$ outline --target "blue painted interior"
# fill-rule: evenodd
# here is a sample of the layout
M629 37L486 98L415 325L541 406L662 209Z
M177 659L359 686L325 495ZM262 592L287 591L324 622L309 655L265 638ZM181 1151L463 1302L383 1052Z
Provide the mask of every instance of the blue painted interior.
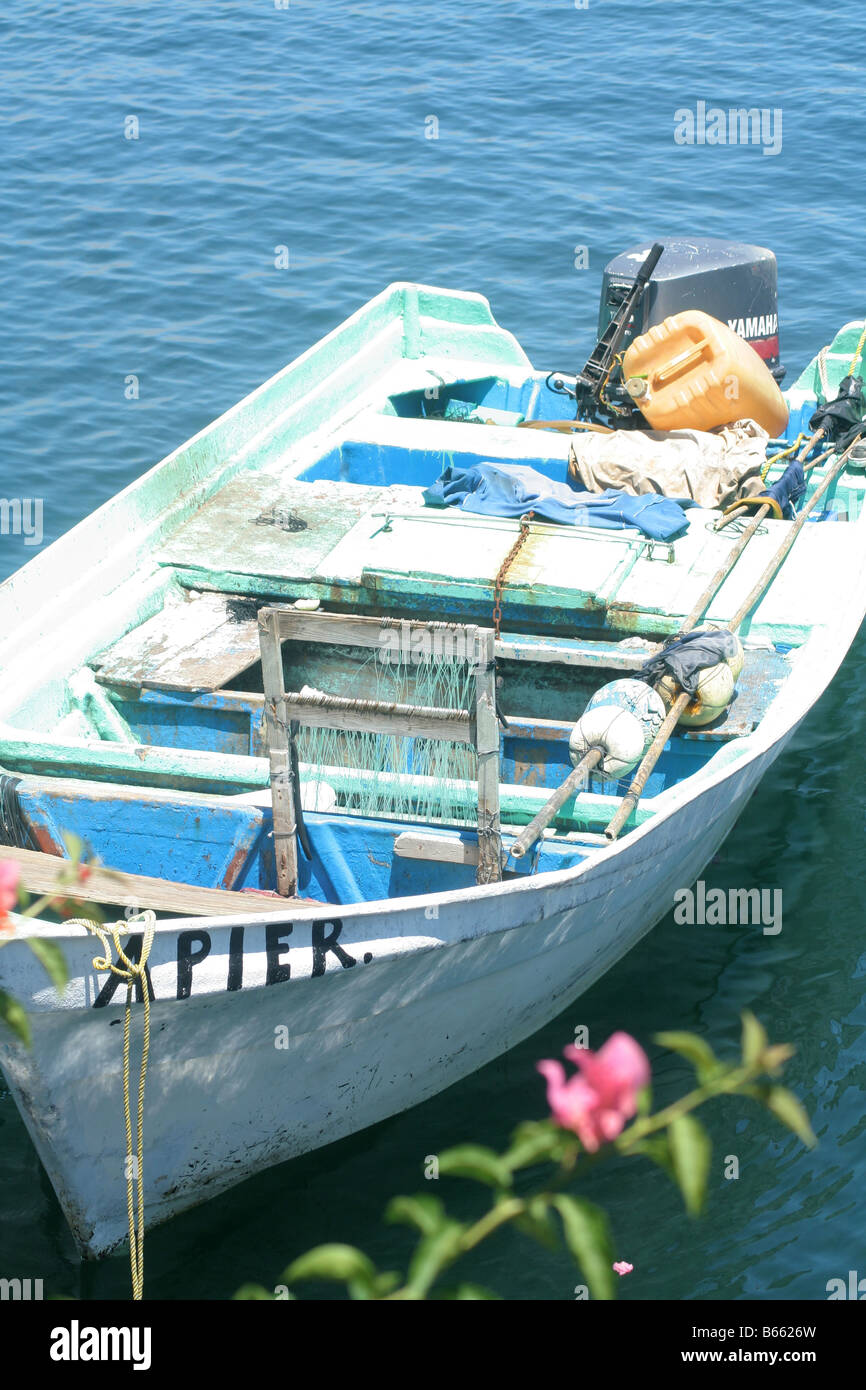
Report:
M113 698L116 705L142 744L234 754L249 754L252 750L252 724L260 719L260 709L251 702L246 712L220 707L220 692L204 696L170 692L145 692L142 701ZM505 730L501 739L501 776L502 782L555 788L571 769L567 737L536 738ZM711 742L703 743L677 736L670 741L647 784L647 795L652 796L692 775L704 765L717 746ZM623 784L594 777L589 789L612 796L623 790Z
M500 378L490 376L451 383L438 387L436 396L431 396L429 388L397 394L389 398L390 406L398 416L412 418L466 418L474 407L514 412L527 420L574 418L574 403L565 396L551 391L546 385L546 373L535 373L528 376L519 384L512 384Z
M784 435L779 437L791 443L802 433L808 436L811 432L809 428L809 421L817 407L817 400L808 398L801 406L791 410L787 426Z
M84 795L72 797L29 787L25 781L21 788L22 805L31 825L59 845L61 832L72 833L84 840L88 856L112 869L214 888L277 889L271 834L271 808L228 804L203 811L191 804L150 800L145 790L140 796ZM299 851L299 895L335 905L442 891L473 885L476 873L472 866L399 858L393 854L394 840L402 831L423 828L416 824L312 813L305 817L313 854L310 861ZM578 844L546 843L540 853L511 863L520 875L571 867L581 862L588 850Z
M250 880L256 886L270 886L273 857L269 838L270 816L254 806L232 804L227 798L223 807L152 799L146 789L126 788L123 796L113 795L107 787L97 795L84 790L74 796L66 792L58 793L24 780L18 790L26 819L43 845L49 842L60 851L64 833L77 835L106 868L188 883L203 887L227 887L232 883L238 865L245 865L240 883Z
M563 458L552 458L534 454L516 458L497 449L493 441L483 451L473 452L463 450L413 449L367 441L345 441L302 471L298 476L301 481L338 481L363 485L385 486L396 484L423 487L431 485L447 467L471 466L485 460L493 460L528 465L554 481L566 481L567 464ZM537 445L538 437L530 432L523 438Z
M550 458L541 453L529 453L518 460L491 441L478 451L407 448L370 441L348 441L326 453L298 475L302 481L339 481L361 485L388 486L394 484L427 487L439 477L446 466L461 467L488 460L525 463L554 481L568 481L565 461L561 458ZM529 419L573 417L567 399L547 390L543 378L530 378L518 387L492 377L443 387L437 400L428 400L423 391L408 392L390 399L398 414L403 417L461 419L476 403L481 419L485 408L510 411ZM861 490L840 484L833 490L828 506L820 515L821 520L858 518L862 502ZM801 431L808 434L808 424L817 404L812 399L792 413L782 439L792 443ZM528 448L538 445L538 436L524 436Z
M111 701L134 733L138 742L161 747L222 752L231 755L247 756L252 753L252 721L260 717L260 710L251 703L245 708L238 709L237 703L222 700L218 691L206 696L183 692L155 692L143 692L143 700L114 696Z

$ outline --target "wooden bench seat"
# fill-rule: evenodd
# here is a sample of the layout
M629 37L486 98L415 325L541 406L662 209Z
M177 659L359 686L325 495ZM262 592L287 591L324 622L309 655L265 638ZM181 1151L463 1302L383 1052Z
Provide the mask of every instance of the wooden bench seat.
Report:
M102 904L119 904L132 900L146 908L179 916L210 916L279 911L288 899L252 892L234 892L90 866L85 882L69 883L66 877L71 866L69 860L37 851L31 851L3 846L0 850L0 858L12 860L20 865L23 884L32 895L55 894L84 902ZM292 899L288 901L302 903L304 899Z
M259 660L259 644L255 602L217 593L203 593L168 605L160 612L126 634L91 661L99 683L189 692L217 690Z

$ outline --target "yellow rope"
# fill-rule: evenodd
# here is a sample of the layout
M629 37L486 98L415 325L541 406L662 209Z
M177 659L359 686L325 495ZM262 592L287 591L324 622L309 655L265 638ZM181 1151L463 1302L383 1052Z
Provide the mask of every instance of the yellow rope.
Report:
M761 479L765 482L771 468L778 462L784 459L796 451L806 436L801 432L798 436L796 441L785 449L768 458L761 470Z
M866 342L866 322L864 322L864 328L860 338L854 355L848 370L848 375L853 376L857 365L862 356L864 345Z
M143 1127L144 1097L150 1033L150 1000L146 969L148 957L153 941L156 918L154 911L146 910L137 916L108 928L102 928L89 919L79 919L102 943L104 955L93 958L93 967L97 972L110 971L127 982L127 992L123 1039L123 1089L126 1144L127 1213L129 1230L131 1275L134 1301L142 1300L143 1294L144 1203L143 1172ZM130 1046L133 991L138 980L141 984L143 1003L143 1035L137 1106L136 1151L133 1163L130 1097ZM128 959L120 943L120 931L127 932L138 921L144 929L140 959L136 962ZM113 963L108 933L111 938L120 965ZM138 1221L136 1229L135 1212L136 1204Z

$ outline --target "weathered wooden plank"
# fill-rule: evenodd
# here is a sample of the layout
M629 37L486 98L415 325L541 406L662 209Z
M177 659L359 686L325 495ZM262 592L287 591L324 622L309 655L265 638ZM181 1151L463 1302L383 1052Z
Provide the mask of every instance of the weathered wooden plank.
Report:
M336 696L318 692L308 695L303 692L290 692L285 695L285 708L288 719L298 718L304 726L349 731L363 731L407 737L425 737L470 744L473 740L472 722L469 713L439 707L410 705Z
M437 863L452 863L477 868L479 861L479 848L477 839L465 838L458 834L434 834L426 832L404 831L397 836L394 843L394 852L397 857ZM559 845L576 846L576 841L588 847L606 847L608 842L603 835L595 835L589 832L567 835L547 829L540 838L553 841ZM503 855L507 858L509 847L517 836L502 834Z
M170 912L180 916L274 912L281 904L274 896L201 887L184 883L89 866L86 881L72 884L60 881L70 868L70 861L49 854L3 846L0 850L0 858L12 860L20 865L24 884L31 894L55 893L82 901L103 904L119 904L131 899L152 910Z
M477 840L469 840L456 835L436 835L420 832L403 832L396 837L394 844L394 853L399 857L441 863L454 863L473 867L477 867L479 860L479 848Z
M640 555L607 610L610 627L638 631L676 632L737 539L736 533L707 531L709 513L692 510L689 533L676 541L677 563L671 566ZM747 631L783 641L800 641L804 632L826 620L826 595L821 585L814 583L814 575L840 571L839 526L809 523L753 613ZM793 522L767 520L749 543L724 582L718 588L702 619L721 625L727 622L763 571Z
M185 691L214 690L247 669L260 658L255 604L209 592L181 603L169 604L159 613L128 633L94 660L100 682Z
M507 634L496 641L496 655L498 660L547 663L623 671L638 671L653 650L654 644L648 643L630 648L621 642L540 637L520 634Z
M479 860L476 878L479 884L498 882L502 877L502 856L500 814L500 746L499 725L496 708L495 637L493 629L472 629L472 637L479 653L479 660L476 669L476 746L478 770L478 828Z
M213 569L284 580L304 580L316 574L321 563L357 521L391 495L387 488L333 481L306 482L263 474L236 478L219 491L169 540L159 557L162 562L206 573Z
M267 786L267 763L261 758L204 751L137 744L129 745L106 741L96 743L78 739L60 739L36 735L6 726L0 729L0 760L7 768L44 775L84 774L94 776L101 774L143 785L164 785L181 790L196 790L213 785L226 788Z
M461 624L315 611L311 612L289 608L270 608L276 614L281 639L311 643L334 644L376 649L396 660L429 660L432 656L439 660L476 661L477 655L467 634L473 630Z
M265 710L273 815L273 833L278 889L282 896L293 896L296 890L298 870L296 832L297 828L291 770L288 723L281 649L277 613L271 609L264 609L259 617L260 645L265 697Z
M269 784L269 762L263 758L206 754L190 749L138 748L130 750L116 743L93 744L12 738L6 732L0 738L0 763L17 771L55 778L71 770L91 778L99 774L147 784L157 778L170 781L173 790L161 792L165 796L174 796L175 789L192 795L204 783L244 789L267 788ZM513 783L500 786L501 814L520 823L530 820L547 798L546 788ZM339 766L314 767L300 763L301 781L324 780L338 792L353 795L369 778L368 770ZM615 797L583 792L568 815L580 824L605 823L617 804ZM429 780L415 774L379 773L380 778L398 788L401 794ZM637 811L635 824L655 814L645 806ZM126 789L113 780L112 792L121 797ZM139 787L130 787L129 796L137 795Z
M520 529L517 519L490 518L457 511L417 507L412 511L390 513L390 530L382 531L381 520L371 515L361 521L333 551L314 578L331 585L361 583L370 588L410 593L428 592L437 585L452 598L475 600L492 589L496 576ZM600 610L611 599L645 545L644 538L634 531L613 532L533 522L529 537L509 570L505 596L534 607Z

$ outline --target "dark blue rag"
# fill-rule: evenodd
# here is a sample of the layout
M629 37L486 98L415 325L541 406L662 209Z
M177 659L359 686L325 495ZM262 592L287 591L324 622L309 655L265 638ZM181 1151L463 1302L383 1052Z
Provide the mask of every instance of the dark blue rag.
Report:
M554 481L529 466L488 462L464 466L446 467L439 479L423 493L425 505L441 507L458 506L466 512L503 517L519 517L531 510L538 518L555 523L613 529L635 527L652 540L671 541L688 529L684 508L693 504L689 498L677 501L653 493L637 496L613 488L597 493L576 490L566 483Z

